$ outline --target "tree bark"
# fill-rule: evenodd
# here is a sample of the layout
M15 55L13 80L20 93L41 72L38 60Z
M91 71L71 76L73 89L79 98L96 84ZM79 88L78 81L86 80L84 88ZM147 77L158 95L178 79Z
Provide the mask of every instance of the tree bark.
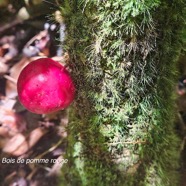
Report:
M176 63L180 53L181 47L181 32L184 26L183 20L185 3L181 0L167 1L169 0L145 1L137 1L133 0L125 1L121 0L93 1L88 0L79 2L72 0L71 1L65 0L62 6L62 15L64 16L67 30L66 49L70 55L72 72L77 90L77 95L75 103L71 113L71 121L68 127L69 135L69 145L67 155L70 165L63 168L62 185L86 185L91 186L98 185L100 186L105 185L140 185L176 185L178 181L178 175L175 169L178 167L179 153L179 140L175 133L174 129L175 103L173 98L176 75Z

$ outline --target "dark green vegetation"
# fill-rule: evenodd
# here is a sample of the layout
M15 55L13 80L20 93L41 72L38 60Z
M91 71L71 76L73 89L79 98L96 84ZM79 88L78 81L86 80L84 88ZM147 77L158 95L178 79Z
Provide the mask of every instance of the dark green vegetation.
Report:
M71 65L75 82L77 86L77 98L75 103L71 121L69 128L69 148L67 154L69 161L68 166L64 167L61 185L86 185L91 186L124 185L128 186L137 185L161 186L168 185L177 185L179 180L176 170L178 168L179 150L179 142L178 138L175 134L174 127L175 106L173 92L176 75L176 63L182 47L182 32L184 25L184 12L185 2L181 0L154 0L139 1L133 0L114 0L100 1L96 0L92 1L88 0L81 1L69 0L64 0L61 12L65 19L68 35L66 39L66 49L69 53L71 58Z

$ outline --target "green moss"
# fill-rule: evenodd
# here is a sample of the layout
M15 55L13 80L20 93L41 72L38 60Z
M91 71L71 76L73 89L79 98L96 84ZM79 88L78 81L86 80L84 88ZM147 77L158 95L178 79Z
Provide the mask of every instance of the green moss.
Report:
M179 157L178 145L178 138L175 134L174 127L174 97L173 93L175 80L177 76L176 67L176 62L182 46L181 39L181 32L183 28L184 2L182 1L139 1L131 0L83 1L65 0L63 4L62 12L66 22L68 33L66 40L66 50L70 53L71 60L72 74L77 87L77 97L74 106L74 113L72 121L69 126L69 147L70 151L66 156L70 158L72 165L69 170L69 174L75 179L80 180L81 185L162 185L169 185L177 182L176 170ZM71 180L63 181L63 185L75 183Z

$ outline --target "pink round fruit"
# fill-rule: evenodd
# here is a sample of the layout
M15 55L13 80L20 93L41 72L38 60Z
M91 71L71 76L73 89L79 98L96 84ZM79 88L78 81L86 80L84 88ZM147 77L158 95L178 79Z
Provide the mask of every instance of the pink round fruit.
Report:
M40 114L44 114L54 112L65 108L69 106L74 99L75 91L75 87L69 73L64 66L57 62L49 58L42 58L31 62L22 70L19 76L17 84L18 96L20 101L25 108L34 113Z

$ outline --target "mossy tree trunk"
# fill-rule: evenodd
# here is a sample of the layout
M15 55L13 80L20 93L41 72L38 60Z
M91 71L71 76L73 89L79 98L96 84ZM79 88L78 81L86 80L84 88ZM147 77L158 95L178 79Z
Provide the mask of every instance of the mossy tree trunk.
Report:
M71 121L68 128L69 134L69 147L66 155L69 160L68 165L64 166L63 173L61 181L62 185L86 185L90 186L115 185L146 185L153 186L176 185L178 180L175 169L177 165L179 156L178 145L178 139L175 134L174 129L174 117L175 115L173 93L174 85L176 74L176 62L180 52L181 46L181 34L184 24L183 18L185 2L181 0L148 0L144 1L130 0L106 0L108 1L88 0L77 1L73 0L64 0L61 11L65 19L67 29L66 48L70 55L70 64L72 69L72 73L77 89L77 95L71 116Z

